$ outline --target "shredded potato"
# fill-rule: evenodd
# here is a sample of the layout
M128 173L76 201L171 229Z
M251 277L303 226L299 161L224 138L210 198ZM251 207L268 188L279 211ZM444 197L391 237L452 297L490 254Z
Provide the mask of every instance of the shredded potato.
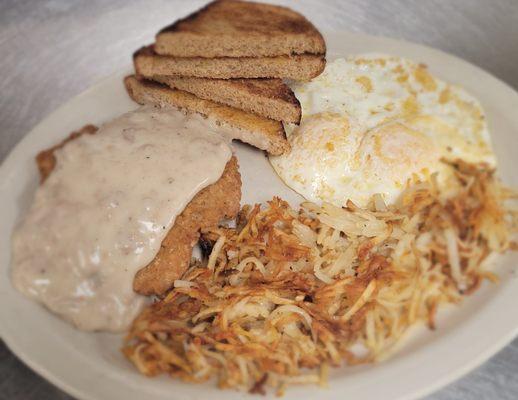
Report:
M144 310L135 321L127 337L123 351L142 373L150 376L165 373L192 382L200 382L216 377L221 388L239 388L262 394L265 386L274 387L281 394L288 385L307 383L325 384L329 366L338 366L344 361L350 365L383 360L412 324L422 321L434 330L437 310L442 303L459 303L463 296L474 292L485 278L495 282L496 276L486 268L493 255L518 247L511 237L517 232L517 212L507 208L506 201L517 198L514 192L503 187L488 169L459 162L454 165L458 187L455 194L446 199L442 198L434 182L420 183L407 189L394 206L386 206L381 196L374 196L369 207L361 209L349 202L344 208L304 203L298 212L276 197L265 208L244 206L237 220L236 228L220 227L203 232L203 238L213 246L207 261L196 261L165 297Z

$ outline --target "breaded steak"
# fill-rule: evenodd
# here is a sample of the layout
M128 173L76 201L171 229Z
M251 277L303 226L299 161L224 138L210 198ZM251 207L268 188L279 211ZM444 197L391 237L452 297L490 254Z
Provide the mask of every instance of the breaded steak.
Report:
M199 192L176 219L175 223L163 241L160 250L152 262L136 274L133 287L136 292L147 295L154 294L162 294L172 286L175 280L180 278L187 268L190 262L193 246L198 242L200 235L199 231L204 228L217 225L224 218L234 218L239 211L241 194L241 179L236 158L232 157L227 164L221 177L218 181Z
M69 136L58 144L48 149L41 151L36 157L36 161L37 165L40 175L40 181L42 184L50 174L54 168L56 163L56 159L54 153L54 151L62 147L70 141L75 139L84 134L93 134L97 132L98 128L93 125L87 125L77 131L72 132Z
M179 279L188 267L192 253L192 249L199 239L201 229L216 225L224 218L234 218L239 211L241 195L241 178L236 157L233 156L228 162L220 179L213 184L205 188L196 195L176 219L174 224L164 239L158 252L152 262L140 270L136 275L134 281L134 290L140 294L149 295L153 294L160 295L172 287L174 280ZM42 183L50 175L56 164L55 151L63 146L68 142L84 134L93 134L99 129L92 125L88 125L72 133L59 144L41 152L37 155L36 160Z

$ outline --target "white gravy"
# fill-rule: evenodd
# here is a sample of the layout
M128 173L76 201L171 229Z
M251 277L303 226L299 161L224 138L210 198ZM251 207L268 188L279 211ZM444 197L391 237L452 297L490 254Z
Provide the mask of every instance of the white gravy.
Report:
M32 206L13 236L13 254L12 279L16 288L24 294L42 303L51 310L80 329L118 331L126 329L146 302L145 297L136 294L132 288L135 273L154 259L165 236L174 223L176 217L200 190L218 180L232 154L229 141L219 134L219 128L199 115L185 115L178 111L142 107L135 111L125 114L102 126L95 135L83 135L55 152L57 162L55 168L46 181L38 188Z

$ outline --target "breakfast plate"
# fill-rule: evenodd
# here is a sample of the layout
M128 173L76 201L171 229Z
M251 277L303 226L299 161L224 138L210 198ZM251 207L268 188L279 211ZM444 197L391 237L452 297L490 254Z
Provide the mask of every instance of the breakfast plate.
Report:
M249 398L248 394L234 391L219 392L210 384L194 385L162 377L150 379L141 375L121 354L121 335L80 332L53 315L39 305L25 298L12 287L9 274L12 229L28 206L38 182L37 170L34 161L35 154L59 141L70 132L88 123L100 124L122 113L137 107L127 96L121 79L131 72L129 68L104 80L70 101L40 123L20 142L4 162L0 170L0 190L2 194L0 266L2 277L0 281L0 334L10 349L35 371L67 392L80 399L184 399L199 399L221 395L228 399ZM440 312L435 332L416 327L394 356L379 364L335 369L331 372L328 388L308 387L292 387L285 394L285 399L295 399L359 397L363 399L409 399L423 396L456 379L479 365L514 338L518 331L518 315L514 310L518 290L517 253L509 253L498 259L496 271L501 281L497 284L485 284L472 296L466 298L461 306L444 309ZM435 75L447 81L460 84L480 100L486 111L499 167L499 175L508 186L517 187L516 160L518 121L518 93L491 75L464 61L431 48L386 38L341 32L325 34L328 50L327 59L359 53L379 52L406 57L427 64ZM263 154L245 145L235 144L243 182L242 204L264 202L277 195L295 205L302 199L281 182Z

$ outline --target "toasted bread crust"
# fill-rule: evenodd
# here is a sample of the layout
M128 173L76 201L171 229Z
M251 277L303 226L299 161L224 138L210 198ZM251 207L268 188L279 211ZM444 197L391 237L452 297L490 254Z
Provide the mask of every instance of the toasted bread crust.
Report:
M325 57L320 55L304 54L289 56L263 57L230 57L212 58L194 57L190 58L163 56L155 53L153 46L146 46L137 51L133 57L135 69L138 74L148 78L158 75L171 76L182 76L219 79L242 78L284 78L302 81L309 80L319 75L325 68Z
M300 123L301 109L299 102L290 88L279 79L216 79L185 77L163 76L156 76L152 79L173 88L186 91L206 100L210 100L246 111L268 118L289 123Z
M197 112L207 117L214 118L218 124L235 128L235 139L243 141L261 149L265 150L271 154L278 155L283 153L289 149L282 123L265 118L207 100L201 99L187 92L173 89L161 84L141 79L133 75L125 78L124 82L129 95L135 101L140 104L151 104L159 106L171 106L191 112Z
M308 53L313 54L324 54L326 50L324 39L315 27L302 15L288 8L275 5L234 0L221 0L211 2L201 9L190 15L161 30L156 37L156 49L158 54L182 57L272 57L281 55L300 54Z

